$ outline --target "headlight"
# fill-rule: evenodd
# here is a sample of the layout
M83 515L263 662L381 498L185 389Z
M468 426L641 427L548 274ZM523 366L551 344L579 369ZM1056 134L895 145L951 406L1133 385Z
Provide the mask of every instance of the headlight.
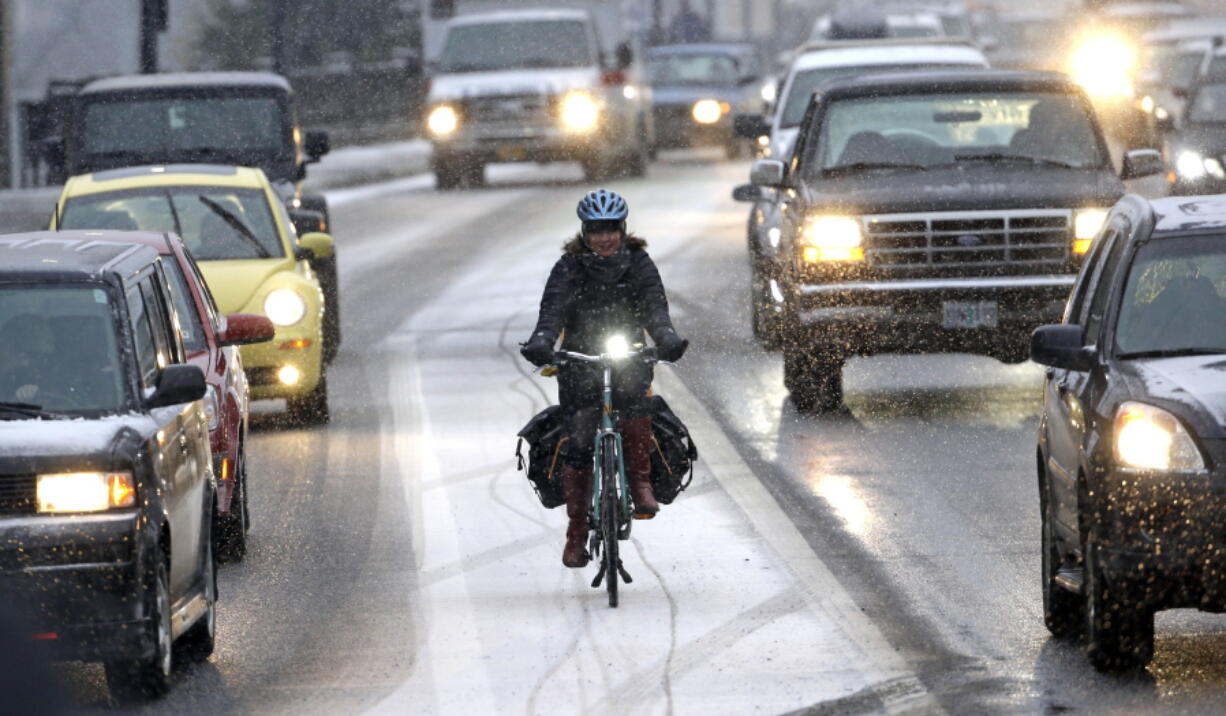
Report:
M205 414L208 421L208 426L210 431L216 430L220 421L220 401L216 390L214 386L210 384L207 387L206 397L204 402Z
M427 121L428 128L435 136L444 136L452 134L458 129L459 123L459 118L457 113L451 106L441 105L433 109L429 115Z
M806 263L816 263L844 261L861 261L865 258L862 244L863 236L859 220L851 217L825 216L816 216L808 219L803 230L801 256Z
M131 472L100 473L96 472L51 474L38 475L36 488L38 513L66 513L97 512L115 508L133 507L136 502L136 492Z
M1202 455L1179 420L1167 411L1147 404L1136 402L1125 402L1118 409L1115 422L1115 455L1121 466L1155 471L1192 472L1202 471L1206 468Z
M271 292L267 297L264 303L264 312L274 324L282 326L291 326L302 320L306 313L306 303L297 292L290 289L278 289Z
M1069 74L1093 97L1101 99L1113 99L1133 96L1132 72L1136 61L1135 51L1131 44L1121 37L1109 35L1087 38L1073 53L1070 59Z
M565 95L562 101L560 115L562 122L567 129L576 132L589 132L596 128L600 119L600 108L596 100L586 92L574 91Z
M1151 96L1147 95L1138 100L1138 108L1143 112L1147 114L1153 114L1156 107L1154 99Z
M1206 175L1206 170L1204 164L1204 159L1200 154L1190 151L1185 151L1180 153L1176 161L1176 169L1179 175L1187 179L1194 180L1202 178Z
M694 120L701 124L713 124L719 121L724 113L719 102L712 99L705 99L697 101L693 106L691 113Z
M1078 210L1074 214L1074 226L1072 251L1076 255L1083 255L1087 253L1093 240L1101 230L1108 215L1108 210L1095 208Z
M765 81L760 90L760 96L762 100L768 104L773 104L777 98L777 91L778 87L776 81L772 80Z
M612 359L616 360L627 357L630 351L630 347L625 337L619 334L616 334L609 337L606 341L605 353Z

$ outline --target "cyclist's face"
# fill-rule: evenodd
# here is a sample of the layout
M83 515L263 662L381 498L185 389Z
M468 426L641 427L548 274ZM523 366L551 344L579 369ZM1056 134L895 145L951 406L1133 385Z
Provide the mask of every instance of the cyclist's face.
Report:
M616 230L610 231L596 231L588 233L586 237L588 244L592 250L600 256L607 257L617 252L621 244L621 232Z

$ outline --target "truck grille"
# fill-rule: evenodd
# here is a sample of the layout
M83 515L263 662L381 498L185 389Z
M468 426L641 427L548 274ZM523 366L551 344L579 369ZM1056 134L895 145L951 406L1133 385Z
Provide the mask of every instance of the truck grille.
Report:
M1012 272L1046 272L1066 268L1070 257L1071 235L1071 212L1067 210L1019 210L999 212L953 212L877 215L864 217L867 262L874 268L890 273L920 274L965 269L982 269L989 273L996 269L1008 268Z
M33 514L36 510L36 475L30 474L28 475L0 475L0 515L27 514Z
M545 126L553 124L554 104L552 96L541 94L518 94L483 97L473 97L465 99L462 104L463 121L465 125L479 127L502 127Z

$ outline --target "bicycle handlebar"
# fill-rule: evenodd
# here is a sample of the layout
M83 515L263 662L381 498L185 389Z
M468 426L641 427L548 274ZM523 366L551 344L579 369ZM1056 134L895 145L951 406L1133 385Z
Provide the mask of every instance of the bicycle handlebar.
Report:
M561 365L569 361L599 364L634 358L650 364L662 362L657 358L655 347L642 347L644 348L629 351L614 358L610 354L590 355L570 351L560 350L555 352L553 365Z

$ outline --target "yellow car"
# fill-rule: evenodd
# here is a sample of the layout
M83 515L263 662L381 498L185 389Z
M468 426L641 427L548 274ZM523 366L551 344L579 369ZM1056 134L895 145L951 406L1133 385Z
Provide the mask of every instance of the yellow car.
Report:
M65 185L52 220L52 228L162 231L179 234L197 262L222 314L251 313L266 315L277 327L274 341L240 347L253 398L286 398L291 420L302 423L323 423L329 419L323 343L324 296L309 261L333 256L333 238L320 232L296 236L285 207L260 169L215 165L167 165L115 169L72 177Z

